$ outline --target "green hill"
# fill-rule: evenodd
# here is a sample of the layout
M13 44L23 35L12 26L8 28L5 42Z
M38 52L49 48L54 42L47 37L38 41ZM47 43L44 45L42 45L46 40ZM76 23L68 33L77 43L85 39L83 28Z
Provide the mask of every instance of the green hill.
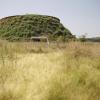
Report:
M94 37L90 38L86 38L87 41L94 42L100 42L100 37Z
M43 15L37 15L29 14L27 15L21 15L11 16L0 19L0 37L8 40L13 40L26 39L31 37L32 36L46 36L50 39L55 39L62 38L64 40L67 38L72 38L73 36L69 30L67 29L61 24L59 19L55 17Z

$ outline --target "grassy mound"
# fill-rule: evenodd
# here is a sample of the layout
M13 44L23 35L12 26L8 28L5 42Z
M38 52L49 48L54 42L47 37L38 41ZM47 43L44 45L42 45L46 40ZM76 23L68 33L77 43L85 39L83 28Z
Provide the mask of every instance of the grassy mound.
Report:
M26 15L19 15L6 17L1 19L0 22L0 37L10 40L14 40L25 39L30 38L32 36L48 36L49 39L56 39L60 38L64 40L67 38L71 38L73 37L70 31L67 29L61 24L59 19L55 17L42 15L37 15L30 14Z

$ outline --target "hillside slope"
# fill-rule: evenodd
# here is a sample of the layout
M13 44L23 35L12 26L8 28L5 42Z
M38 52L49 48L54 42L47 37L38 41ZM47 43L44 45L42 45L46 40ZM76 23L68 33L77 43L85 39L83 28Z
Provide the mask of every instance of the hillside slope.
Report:
M29 14L27 15L19 15L6 17L1 19L0 22L0 37L10 40L19 40L21 37L21 39L24 38L30 38L32 36L48 36L49 39L56 39L60 37L64 38L62 39L68 38L72 38L73 36L69 30L67 29L61 24L59 19L55 17L42 15L37 15Z

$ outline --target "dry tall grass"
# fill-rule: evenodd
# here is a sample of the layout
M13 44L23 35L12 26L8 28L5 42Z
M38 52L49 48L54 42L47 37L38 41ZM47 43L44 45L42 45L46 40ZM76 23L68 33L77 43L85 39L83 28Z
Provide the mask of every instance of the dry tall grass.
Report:
M4 41L0 41L0 100L100 100L100 44L88 43L75 43L75 42L56 45L57 44L51 44L49 47L44 44L24 43L11 43Z

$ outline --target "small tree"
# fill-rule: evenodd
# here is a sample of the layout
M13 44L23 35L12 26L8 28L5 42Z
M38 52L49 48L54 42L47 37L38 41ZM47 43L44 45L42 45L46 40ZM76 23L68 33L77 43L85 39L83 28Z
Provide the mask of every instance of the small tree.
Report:
M79 39L81 42L86 42L86 37L87 33L86 33L82 35L81 36Z

